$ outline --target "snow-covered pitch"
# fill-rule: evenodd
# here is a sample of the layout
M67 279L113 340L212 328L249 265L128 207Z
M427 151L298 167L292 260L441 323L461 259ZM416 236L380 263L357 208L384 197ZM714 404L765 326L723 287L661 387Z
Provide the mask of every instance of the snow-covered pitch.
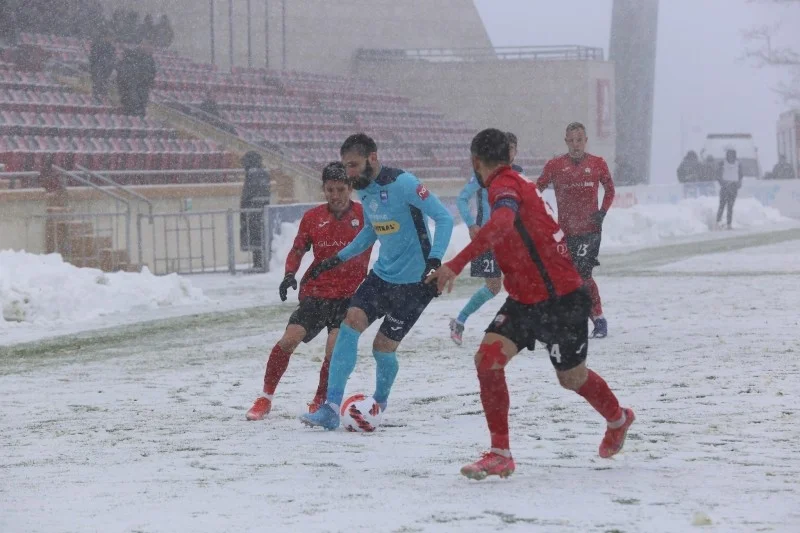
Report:
M446 325L479 284L462 276L453 294L435 299L399 350L401 368L381 428L372 435L304 428L296 419L314 395L324 338L299 347L280 385L268 420L247 423L243 416L260 390L266 357L296 303L277 300L279 272L256 276L212 275L173 279L110 277L97 286L113 296L104 313L36 314L29 320L9 303L25 294L29 310L48 310L47 296L34 291L34 268L63 272L68 266L30 267L24 281L8 279L10 262L34 261L23 254L0 255L0 303L17 313L0 330L0 532L113 532L384 531L391 532L500 531L573 532L800 532L800 228L754 207L751 224L743 207L735 232L711 232L683 219L659 225L647 212L636 213L648 235L628 243L615 234L612 211L598 278L611 336L589 343L589 363L638 414L623 452L609 461L596 456L605 424L582 398L559 387L543 348L521 354L509 366L512 446L518 470L507 480L468 481L458 474L461 465L476 459L489 443L472 358L482 332L503 300L495 298L467 323L463 348L451 344ZM374 326L361 339L359 363L347 391L372 393L375 371L370 349ZM96 281L97 271L68 275L82 290L66 289L79 310L82 294L96 309L104 306L87 279ZM70 307L60 299L49 310ZM275 246L286 249L286 234Z

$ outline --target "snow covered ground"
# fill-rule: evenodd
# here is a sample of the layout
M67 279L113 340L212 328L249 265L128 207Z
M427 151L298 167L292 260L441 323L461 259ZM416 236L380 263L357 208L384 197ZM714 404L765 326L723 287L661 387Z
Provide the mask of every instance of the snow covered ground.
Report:
M725 532L800 532L800 351L797 332L800 325L800 231L783 221L752 230L660 237L662 246L606 249L598 279L612 336L591 343L589 362L638 414L624 452L610 461L596 457L604 423L581 398L558 387L543 349L520 355L507 370L512 399L512 445L518 470L510 479L470 482L457 474L461 464L475 459L489 443L471 359L482 330L502 301L496 298L468 322L464 348L454 347L447 336L447 322L479 285L463 277L453 294L435 300L400 348L401 368L382 428L372 435L317 431L300 425L296 420L315 391L324 339L300 346L278 390L272 415L261 423L244 422L244 413L260 389L265 357L281 333L294 304L277 302L276 274L233 277L225 275L188 277L193 289L201 288L206 301L134 312L135 316L111 315L63 325L12 324L0 333L39 339L36 343L0 346L0 528L1 532L134 531L393 531L681 532L698 530ZM369 348L375 327L362 336L359 364L350 381L348 392L372 391L375 370ZM73 332L100 326L107 328L49 339L59 327Z

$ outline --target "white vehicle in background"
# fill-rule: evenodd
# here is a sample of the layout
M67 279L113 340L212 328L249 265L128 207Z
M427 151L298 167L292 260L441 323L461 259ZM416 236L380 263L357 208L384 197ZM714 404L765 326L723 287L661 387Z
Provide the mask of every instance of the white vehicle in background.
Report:
M736 151L745 177L758 178L762 177L761 167L758 158L758 150L755 145L751 134L745 133L716 133L712 134L708 134L703 148L700 154L701 161L706 160L710 154L716 162L724 159L727 150L732 148Z

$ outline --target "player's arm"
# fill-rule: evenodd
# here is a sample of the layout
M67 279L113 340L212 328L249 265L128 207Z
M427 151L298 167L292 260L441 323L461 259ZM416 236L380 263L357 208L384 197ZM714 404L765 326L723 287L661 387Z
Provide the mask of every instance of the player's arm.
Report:
M301 220L298 231L288 255L285 264L285 273L284 278L279 286L279 296L282 302L287 300L289 286L294 290L298 289L295 275L299 268L303 257L310 250L312 243L311 236L309 230L310 225L309 218L306 213Z
M456 274L460 273L467 264L491 248L493 243L508 237L514 230L513 225L519 206L517 198L499 198L493 206L491 215L488 222L480 229L474 239L454 258L445 264Z
M287 256L285 264L285 276L294 275L298 270L305 254L311 249L312 241L309 230L310 225L308 216L304 215L301 220L297 234L294 240L292 247Z
M453 228L453 217L440 201L436 195L432 193L413 175L407 173L408 177L404 183L405 197L410 204L418 208L426 215L435 221L435 231L431 250L429 254L429 258L440 262L449 244Z
M362 228L353 241L336 254L342 263L355 257L368 250L374 243L377 239L377 235L374 230L365 213L365 222Z
M476 179L472 178L463 188L457 198L456 205L460 215L465 224L469 227L476 225L476 221L469 208L470 199L474 198L480 186Z
M548 188L552 181L553 174L552 169L552 160L547 162L543 170L541 176L537 180L536 184L538 189L541 191L543 191Z
M615 196L615 187L608 167L605 161L603 159L600 170L601 172L599 180L604 190L604 194L601 206L601 211L606 212L609 210L613 203Z

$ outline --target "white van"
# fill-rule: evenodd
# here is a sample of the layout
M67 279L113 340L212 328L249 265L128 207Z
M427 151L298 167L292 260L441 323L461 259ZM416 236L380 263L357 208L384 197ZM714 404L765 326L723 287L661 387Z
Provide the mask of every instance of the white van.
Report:
M717 133L713 134L708 134L703 148L700 154L701 161L705 160L710 154L716 162L724 159L727 150L732 148L736 151L745 177L760 178L762 176L760 164L758 158L758 150L753 141L752 135L745 133L736 133L726 134Z

